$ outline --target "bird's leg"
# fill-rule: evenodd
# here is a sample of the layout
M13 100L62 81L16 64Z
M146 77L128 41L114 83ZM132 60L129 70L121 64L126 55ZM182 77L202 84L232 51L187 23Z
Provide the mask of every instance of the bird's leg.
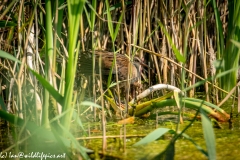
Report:
M129 93L129 88L127 87L125 87L125 99L126 109L125 110L127 114L128 112L128 108L129 96L130 96Z
M133 99L134 97L134 91L135 93L134 88L131 84L131 88L132 88L128 98L129 98L129 101Z
M117 94L115 89L113 89L113 93L112 91L113 95L113 97L116 104L119 105L120 104L118 96L118 94Z
M116 104L117 104L120 108L122 104L121 100L121 97L118 97L119 93L118 95L117 90L116 88L114 89L113 90L113 97ZM120 101L119 102L119 100L120 100Z

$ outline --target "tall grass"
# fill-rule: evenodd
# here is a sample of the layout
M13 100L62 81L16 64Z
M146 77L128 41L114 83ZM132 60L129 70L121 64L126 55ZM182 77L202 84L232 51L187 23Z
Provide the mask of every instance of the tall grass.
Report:
M67 9L65 8L68 12L68 29L67 33L69 37L69 43L62 43L61 34L61 26L60 28L55 25L55 30L53 30L53 19L57 20L59 7L64 3L53 3L47 0L45 4L46 12L46 23L43 23L39 17L37 17L35 22L45 24L45 29L41 35L46 45L43 45L42 52L46 54L40 58L44 57L45 61L44 66L43 76L36 72L36 68L29 65L29 61L27 58L28 66L25 65L27 54L36 54L36 60L39 60L39 53L26 53L26 47L34 48L34 44L28 42L30 38L26 37L26 42L23 49L19 48L23 53L24 56L21 65L18 81L16 81L18 85L19 100L18 104L23 107L16 108L25 116L18 115L20 118L1 111L1 117L21 127L23 132L25 128L33 135L37 133L42 136L43 144L38 145L44 145L44 141L50 138L53 141L58 143L61 147L66 149L65 151L69 157L69 153L68 148L72 147L78 151L84 159L88 159L86 151L73 137L69 131L72 118L74 105L73 104L73 91L78 55L80 48L80 44L77 38L79 31L80 19L85 1L77 1L71 0L67 1ZM43 103L42 122L41 124L44 128L36 126L32 122L28 122L31 116L27 116L26 112L30 110L24 101L25 98L22 93L24 87L27 86L26 83L22 83L22 78L26 78L23 81L29 81L26 75L28 74L33 74L43 87ZM61 55L58 49L58 52L55 47L60 46L60 42L63 48L68 48L68 52L66 53L67 65L66 71L62 70L58 73L66 73L66 78L61 80L58 84L56 78L57 71L56 69L58 65L56 59ZM2 51L1 56L6 61L9 59L19 63L19 60L7 53ZM57 108L57 102L63 109L62 113L59 109L54 119L50 119L51 115L50 110ZM34 17L34 14L31 15L28 30L28 37ZM62 123L57 123L60 129L60 135L56 130L57 128L51 123L57 121ZM52 4L55 5L55 17L52 16ZM18 139L16 144L20 142L22 143L27 140L30 136L24 140ZM37 4L35 2L33 13L35 11ZM39 85L35 91L33 92L39 92ZM64 82L65 87L62 88L62 82ZM12 106L10 107L14 110L17 110ZM21 72L25 72L24 77ZM21 138L22 134L19 134L19 138ZM66 137L71 138L71 142ZM35 93L33 98L36 100ZM25 120L19 119L24 117ZM39 34L37 30L35 34ZM60 84L60 86L56 85ZM32 111L34 111L33 107ZM80 121L79 125L81 125Z
M74 88L80 86L80 82L75 82L75 78L80 76L76 69L79 54L85 50L105 49L113 52L115 56L108 80L108 87L112 81L112 71L116 63L116 55L118 51L127 56L132 60L134 55L139 55L149 67L143 70L145 77L143 81L145 88L153 84L162 82L186 89L186 95L193 97L196 91L206 92L206 101L210 101L209 95L214 89L218 90L212 99L217 99L219 93L227 93L236 85L239 56L239 49L235 46L239 40L239 2L235 0L226 2L217 0L207 1L143 1L101 1L91 0L93 1L76 0L42 1L37 0L26 3L19 1L2 1L0 8L0 25L1 73L1 108L16 115L15 117L2 111L1 116L9 121L19 125L33 132L39 128L33 127L29 121L36 122L44 133L44 139L50 133L59 142L70 148L70 142L65 137L71 138L75 146L82 149L78 150L84 158L88 158L85 151L71 135L71 121L73 117L77 117L74 109L78 95ZM93 89L85 95L89 100L93 96L94 101L101 97L101 112L95 111L95 119L100 114L104 130L106 116L103 97L102 82L100 86L101 91L97 93L95 72L92 76ZM207 141L214 138L209 120L206 116L203 105L198 102L199 111L202 117L204 134ZM218 70L216 74L207 68L215 65ZM209 149L209 159L214 159L215 153ZM92 67L96 69L94 51L92 57ZM34 41L30 43L30 34L35 34ZM42 106L42 113L41 118L35 119L39 113ZM185 100L180 98L178 105L181 111L181 102ZM214 141L207 145L208 148L213 148ZM29 57L32 57L31 66L27 62ZM32 48L33 52L28 53L27 47ZM210 61L211 57L216 57L216 61ZM87 105L100 107L88 102ZM168 148L173 148L173 140ZM18 122L11 121L14 117ZM30 106L36 103L36 108ZM175 136L179 136L176 129ZM106 148L105 141L102 148ZM35 32L31 33L34 26ZM81 126L81 120L77 124ZM100 73L100 83L102 78ZM17 118L17 116L25 120Z
M223 63L223 71L226 71L231 69L234 68L235 70L223 77L222 86L224 90L230 91L236 85L238 77L238 73L239 59L239 53L240 55L239 49L231 40L239 41L240 39L239 29L240 25L240 16L239 12L240 2L235 0L233 1L228 0L228 5L229 14L228 29L228 33L227 35L225 49L222 56L223 60L222 65Z

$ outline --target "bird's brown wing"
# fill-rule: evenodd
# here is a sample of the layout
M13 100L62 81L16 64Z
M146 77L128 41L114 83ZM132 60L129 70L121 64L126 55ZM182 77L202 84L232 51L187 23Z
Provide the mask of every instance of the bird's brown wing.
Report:
M112 52L95 50L95 73L99 73L99 60L101 55L101 63L102 61L101 71L103 76L108 76L112 67L113 59L114 61L114 56ZM128 66L129 60L125 55L120 54L116 54L116 64L112 71L113 77L114 80L116 77L116 71L115 67L117 66L118 77L119 81L122 81L127 79L128 70ZM92 52L90 51L85 51L87 52L83 52L80 54L79 63L78 72L87 76L88 75L92 75L93 70L92 67ZM131 68L132 75L131 73L133 79L137 77L137 70L135 66L131 63L129 65L132 69ZM131 83L133 82L132 80Z
M101 55L101 71L103 75L109 75L110 70L112 66L113 58L113 54L112 52L102 51L97 50L93 53L95 53L95 73L99 74L99 60ZM85 76L92 75L93 71L92 59L92 51L84 51L86 52L81 52L79 56L78 67L77 71L81 74L84 74ZM115 74L115 71L113 71L113 74Z

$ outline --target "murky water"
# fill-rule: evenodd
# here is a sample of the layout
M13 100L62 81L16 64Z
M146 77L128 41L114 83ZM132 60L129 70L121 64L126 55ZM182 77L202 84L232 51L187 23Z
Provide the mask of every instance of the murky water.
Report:
M122 125L118 125L116 122L112 122L108 121L106 126L107 134L107 148L105 154L109 156L103 159L124 159L128 160L151 159L160 153L166 148L173 136L168 133L162 137L157 140L146 145L142 145L135 147L132 146L146 135L156 129L156 121L154 118L150 118L144 119L136 118L134 124L126 124L126 143L124 143L123 137L124 129ZM237 115L235 112L233 120L233 128L229 130L229 126L228 122L220 123L222 129L214 128L215 135L216 139L217 159L220 160L236 160L240 159L239 152L240 154L240 118L235 115ZM84 135L79 129L74 129L74 135L79 138L79 142L84 146L95 151L101 154L89 155L94 159L101 159L102 157L101 153L102 149L102 131L101 122L85 122L84 126L88 135ZM191 159L198 160L203 160L208 158L203 154L189 141L182 137L176 141L175 146L175 160L187 160ZM188 135L199 145L206 151L206 146L203 134L201 121L195 121L191 126L185 133ZM173 116L165 117L160 116L158 120L158 128L167 128L175 130L176 128L176 117ZM10 143L4 140L9 140L9 133L1 127L1 148L9 147ZM188 125L190 121L185 120L183 125L182 123L179 129L182 130ZM225 104L225 110L229 113L228 109L229 104ZM37 143L35 147L38 150L40 146L37 145L41 143ZM52 151L56 151L56 148L52 146ZM7 136L7 139L2 138ZM49 151L47 148L46 153Z
M134 137L126 137L126 149L124 152L124 143L122 138L107 138L107 149L106 153L116 158L123 159L137 159L150 159L162 152L170 142L172 135L168 134L165 135L158 140L145 145L135 147L131 146L142 138L140 135L148 134L156 128L156 120L145 120L139 119L135 121L135 124L130 124L126 125L126 135ZM222 129L214 128L216 140L217 159L220 160L235 160L240 159L239 152L240 154L240 118L235 116L238 114L234 114L233 124L233 128L229 129L229 122L220 123ZM195 147L193 143L189 141L182 137L177 140L175 146L175 159L180 160L187 160L191 159L198 160L203 160L208 158L203 154ZM195 121L191 126L185 133L188 135L199 145L206 151L206 146L203 134L201 121ZM114 135L123 135L123 130L122 126L113 124L115 123L107 125L107 136ZM85 139L85 143L88 148L94 149L101 152L102 140L100 139L93 139L90 141ZM164 128L176 129L175 125L175 120L168 119L167 121L160 120L158 126ZM101 131L97 129L97 125L95 122L95 132L91 136L97 136L101 135ZM185 123L179 126L182 131L187 125L190 121L185 121ZM94 128L90 127L90 130ZM96 132L97 130L100 132Z
M127 147L125 153L123 150L123 141L118 138L107 138L107 154L112 155L118 157L122 159L150 159L163 151L166 147L170 141L172 135L168 134L164 136L158 140L150 143L149 144L136 147L131 146L143 137L135 137L135 136L149 133L155 129L155 125L153 120L147 122L144 124L134 125L127 125L126 127L127 133L125 134L134 136L126 139L126 143ZM239 155L240 151L240 136L239 119L236 119L236 123L237 121L239 125L235 125L233 129L228 129L228 123L220 124L224 129L214 129L216 138L217 159L221 160L230 159L237 160L235 159L240 159ZM175 147L175 159L189 160L193 158L197 160L207 159L207 157L200 152L191 142L183 138L177 140ZM196 143L206 150L206 146L205 141L203 137L201 122L194 122L193 124L186 132ZM85 142L86 146L92 149L96 149L101 151L102 141L101 139L92 139L91 141ZM108 130L109 127L107 127L107 135L119 135L123 132L120 126L111 126L111 129ZM174 125L160 125L159 127L175 129ZM91 136L101 135L101 133L95 133ZM185 124L181 126L182 129L187 125Z

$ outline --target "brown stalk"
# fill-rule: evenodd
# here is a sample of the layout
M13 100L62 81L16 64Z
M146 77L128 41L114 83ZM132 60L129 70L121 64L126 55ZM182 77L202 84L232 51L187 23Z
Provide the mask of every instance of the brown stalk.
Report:
M211 83L212 82L208 81L200 76L194 73L188 69L182 66L171 59L165 56L160 53L156 53L147 49L143 48L142 47L131 44L132 45L138 48L139 49L140 49L146 52L157 56L158 57L163 58L167 60L173 64L185 70L191 74L192 74L198 78L202 80L206 80L206 83L213 85L214 87L221 91L225 93L229 93L228 92Z
M206 40L205 36L206 32L206 28L203 26L205 26L202 22L199 27L199 35L200 41L198 41L199 45L200 59L202 63L202 67L203 73L205 79L207 78L207 74L206 57ZM198 1L197 8L198 8L197 13L198 13L198 17L200 17L200 20L204 22L203 20L204 18L204 12L206 12L204 8L202 7L203 5L201 1ZM208 85L206 82L205 84L206 100L209 101L209 92Z
M148 35L151 35L151 31L152 33L151 29L150 14L150 6L148 2L147 4L147 27ZM158 78L158 82L161 83L160 71L158 66L159 66L156 56L152 55L153 61L156 68ZM154 51L155 50L153 45L152 38L151 36L149 39L149 43L148 45L150 49Z
M194 26L195 23L196 25L196 18L194 13L196 12L195 9L194 7L192 10L192 14L191 14L193 18L191 19L190 20L190 27L193 28L193 27L195 28L193 29L192 30L192 37L193 37L191 41L192 41L192 47L191 45L192 51L190 58L189 65L189 70L195 73L196 73L196 68L197 50L196 51L197 46L196 41L198 33L198 27L195 27ZM189 82L189 86L193 85L194 83L195 85L195 76L193 74L189 74L190 81ZM195 88L192 88L189 93L189 96L192 97L194 96L195 92Z

